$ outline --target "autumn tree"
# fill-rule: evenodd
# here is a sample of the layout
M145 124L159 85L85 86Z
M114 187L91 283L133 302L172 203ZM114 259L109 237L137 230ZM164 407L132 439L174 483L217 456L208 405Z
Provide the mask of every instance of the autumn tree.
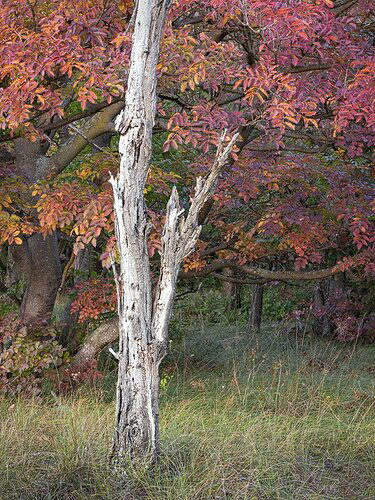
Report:
M186 259L180 277L215 276L222 281L230 268L238 282L320 279L345 271L358 274L359 280L373 272L372 253L371 157L374 140L374 90L373 2L320 0L283 2L200 0L178 0L169 7L158 65L158 101L153 144L163 142L164 160L153 159L146 190L148 219L151 223L148 247L155 282L158 276L165 203L172 185L176 183L184 209L194 193L194 178L209 174L222 131L240 131L240 138L221 175L215 197L200 210L199 223L206 223L197 245L197 250ZM1 242L11 250L19 276L26 276L27 286L22 301L22 317L25 322L48 321L60 286L69 283L69 270L78 266L79 254L87 248L96 249L105 268L118 258L114 235L113 198L108 171L116 175L119 161L114 144L102 140L104 134L115 134L113 119L122 108L130 57L133 7L130 2L80 1L49 2L42 0L32 3L21 0L2 2L0 119L2 128L1 203ZM116 294L110 269L104 276L79 284L75 307L82 320L114 310ZM88 338L77 359L98 351L116 332L112 322Z
M9 1L1 3L1 35L0 58L2 62L0 106L1 140L5 145L2 149L3 175L1 209L1 242L9 245L18 273L26 278L26 288L21 307L21 317L25 323L49 322L62 274L58 233L55 229L47 235L41 233L35 206L38 198L33 186L60 175L87 144L113 127L112 121L123 105L116 101L124 90L114 69L119 59L126 59L126 55L111 43L124 24L123 15L114 3L110 8L103 2L45 2ZM78 132L72 123L88 118Z

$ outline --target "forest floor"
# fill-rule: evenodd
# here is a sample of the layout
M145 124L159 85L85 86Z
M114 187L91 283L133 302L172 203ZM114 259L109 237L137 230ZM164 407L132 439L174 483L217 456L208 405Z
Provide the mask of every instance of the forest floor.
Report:
M375 345L343 344L285 333L282 328L269 328L256 335L249 334L242 325L206 326L187 335L184 340L172 342L170 354L164 365L161 392L161 428L162 454L160 463L153 471L128 469L126 479L120 478L107 465L113 429L115 369L107 368L108 374L94 387L83 387L70 396L57 396L49 392L42 400L0 400L0 500L57 499L161 499L165 500L202 499L274 499L355 500L375 498Z

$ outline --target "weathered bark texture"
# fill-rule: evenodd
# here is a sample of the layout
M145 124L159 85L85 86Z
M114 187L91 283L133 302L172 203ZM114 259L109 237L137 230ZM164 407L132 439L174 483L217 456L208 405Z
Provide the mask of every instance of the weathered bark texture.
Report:
M114 194L114 204L116 216L116 235L121 258L120 271L117 277L119 322L119 365L117 391L116 425L113 448L113 458L117 460L142 458L148 456L154 457L157 451L158 431L158 365L159 357L154 339L151 333L152 307L151 284L147 244L148 225L143 191L151 158L152 136L156 105L156 69L163 26L168 1L140 0L137 4L131 59L124 110L116 121L120 135L119 151L121 156L119 177L112 181Z
M259 331L261 326L263 304L264 284L255 284L253 287L252 297L251 302L249 314L249 319L248 323L250 331Z
M121 157L119 177L112 179L116 220L116 237L121 259L120 268L116 276L119 318L119 363L117 391L116 425L113 448L113 459L118 462L124 459L139 460L155 460L159 447L158 416L159 365L165 354L168 328L179 270L182 261L193 249L200 232L198 215L204 204L213 193L219 173L228 157L236 137L225 148L220 146L212 171L206 179L198 179L195 194L186 218L180 205L177 191L174 187L167 208L166 219L162 240L160 276L153 305L147 241L149 229L147 221L144 194L144 189L151 158L152 135L156 106L156 71L160 42L168 0L139 0L137 7L127 91L125 101L125 109L116 121L120 136L119 150Z

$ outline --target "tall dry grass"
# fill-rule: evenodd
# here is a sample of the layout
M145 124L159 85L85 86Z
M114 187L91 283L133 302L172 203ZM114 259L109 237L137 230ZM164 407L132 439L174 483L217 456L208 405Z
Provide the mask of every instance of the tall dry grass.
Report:
M115 373L111 373L95 388L83 388L76 394L65 397L54 396L49 393L40 401L8 400L0 401L0 500L65 499L269 499L375 499L375 400L373 363L374 347L333 344L308 337L296 338L281 331L266 330L259 336L250 336L240 328L217 325L198 334L194 332L174 348L165 363L161 399L161 427L162 453L159 465L152 470L127 470L126 479L118 476L107 464L114 422L113 386Z

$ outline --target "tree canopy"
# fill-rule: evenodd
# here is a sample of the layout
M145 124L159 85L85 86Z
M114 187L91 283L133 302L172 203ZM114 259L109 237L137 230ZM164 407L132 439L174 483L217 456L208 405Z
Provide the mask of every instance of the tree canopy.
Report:
M145 191L150 229L148 248L155 285L159 274L162 225L166 215L165 205L173 184L177 187L183 207L187 207L194 191L195 177L209 175L223 131L229 139L238 129L240 135L222 174L214 197L200 210L199 223L204 225L195 252L185 259L180 277L186 279L210 275L225 280L224 268L235 270L234 282L251 283L319 279L350 271L352 279L364 283L374 274L374 194L372 166L375 125L375 92L374 9L372 0L231 0L175 0L168 9L158 65L157 112L153 135L154 153ZM70 311L79 314L79 321L98 318L116 309L116 293L111 267L118 257L114 229L113 193L108 179L118 171L117 135L114 120L123 108L135 14L132 0L9 0L0 2L0 242L5 253L9 249L19 277L25 276L26 286L20 313L22 323L49 323L58 293L69 288L77 293ZM91 271L79 274L85 252L91 252Z

